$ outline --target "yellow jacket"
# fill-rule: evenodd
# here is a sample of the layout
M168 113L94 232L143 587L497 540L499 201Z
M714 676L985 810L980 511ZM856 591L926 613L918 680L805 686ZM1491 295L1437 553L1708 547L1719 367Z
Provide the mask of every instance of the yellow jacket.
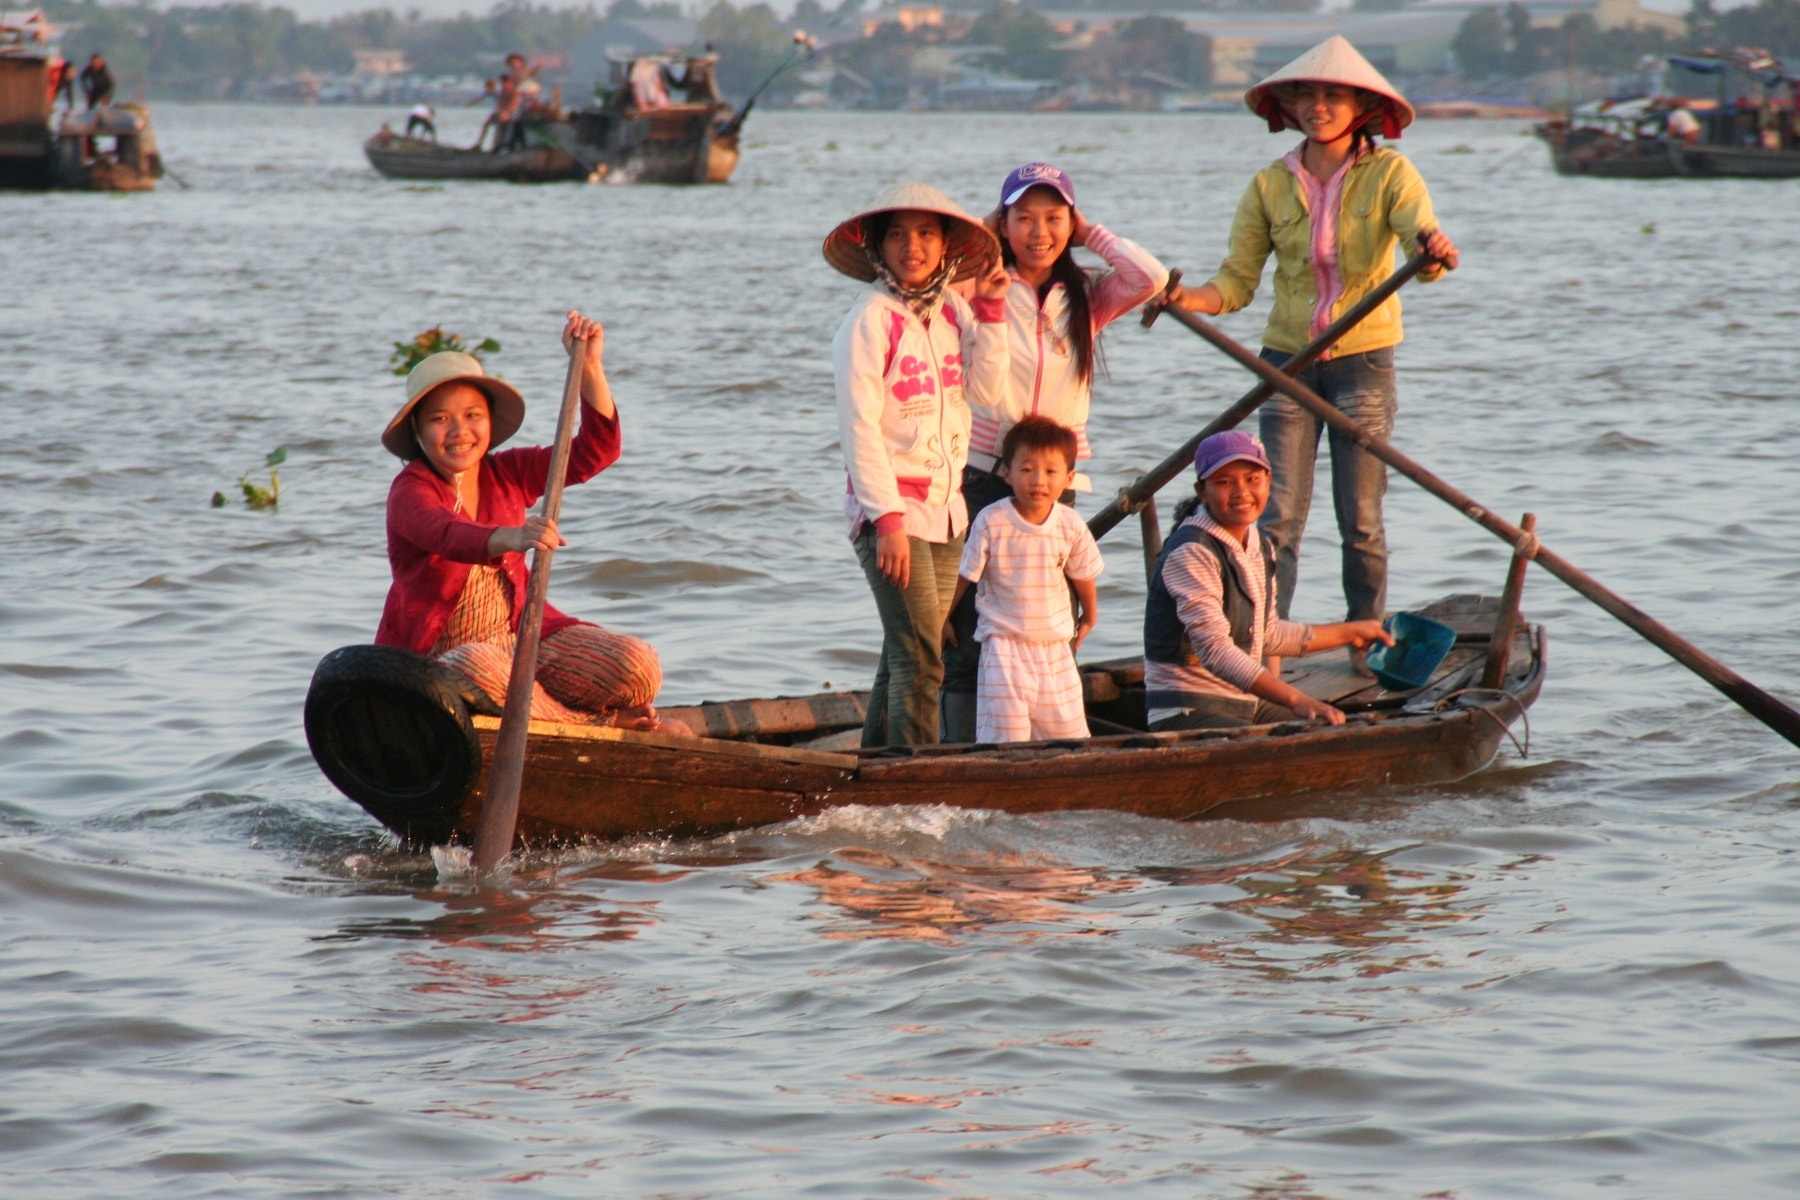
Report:
M1211 282L1224 298L1224 313L1242 308L1253 299L1269 254L1275 252L1275 304L1263 337L1265 347L1292 354L1305 346L1318 293L1310 265L1313 229L1302 188L1284 161L1278 160L1258 173L1243 194L1234 217L1227 256ZM1419 232L1437 226L1426 186L1408 158L1379 146L1351 165L1343 185L1338 223L1339 266L1345 289L1329 316L1333 321L1393 274L1397 242L1413 252ZM1348 355L1395 345L1402 340L1400 299L1396 293L1346 335L1333 350L1333 355ZM1442 276L1443 268L1434 263L1419 274L1427 282Z

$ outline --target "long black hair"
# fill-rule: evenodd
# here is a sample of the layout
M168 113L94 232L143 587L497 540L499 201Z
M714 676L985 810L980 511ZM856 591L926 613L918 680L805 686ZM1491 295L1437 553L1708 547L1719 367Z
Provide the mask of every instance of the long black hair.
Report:
M1078 376L1084 384L1091 386L1097 368L1103 367L1094 328L1089 293L1089 275L1074 259L1072 238L1051 266L1051 282L1063 284L1067 299L1066 316L1062 333L1069 341ZM1002 207L1002 232L1001 243L1003 262L1009 268L1016 266L1016 259L1005 231L1011 205ZM1045 187L1061 203L1067 203L1054 189Z

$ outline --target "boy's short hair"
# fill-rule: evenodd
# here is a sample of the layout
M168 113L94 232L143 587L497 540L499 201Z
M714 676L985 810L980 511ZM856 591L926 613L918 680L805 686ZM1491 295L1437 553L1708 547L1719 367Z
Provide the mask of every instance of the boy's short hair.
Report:
M1079 450L1079 443L1075 431L1041 415L1032 414L1023 418L1008 431L1003 440L998 462L1010 466L1017 451L1061 450L1065 456L1070 472L1074 471Z

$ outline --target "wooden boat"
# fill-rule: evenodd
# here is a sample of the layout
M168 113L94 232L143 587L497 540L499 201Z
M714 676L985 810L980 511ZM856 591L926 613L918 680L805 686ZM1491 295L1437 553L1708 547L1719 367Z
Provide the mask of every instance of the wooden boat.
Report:
M67 112L53 128L52 71L65 66L55 44L55 32L38 11L20 14L0 14L0 187L133 191L153 189L164 171L147 108L137 104L104 105L82 112Z
M396 134L385 126L362 145L366 157L377 171L388 178L407 180L499 180L523 183L553 182L586 179L591 173L567 152L555 146L538 146L500 153L451 146L419 138Z
M1093 738L1058 742L856 749L868 695L854 692L705 704L663 710L704 735L697 738L532 722L520 802L519 832L527 842L703 835L788 820L839 805L949 805L1024 813L1098 808L1178 820L1211 816L1255 817L1280 797L1376 786L1427 784L1463 778L1486 765L1542 687L1546 636L1540 627L1510 624L1509 663L1496 688L1478 687L1500 605L1488 597L1454 596L1420 610L1457 630L1457 643L1424 688L1393 694L1350 672L1341 653L1290 664L1288 682L1345 710L1343 726L1299 722L1226 731L1145 733L1141 660L1093 664L1082 671ZM335 651L320 662L307 697L304 723L313 755L328 779L401 838L420 845L474 837L499 724L492 702L431 662L395 648L358 646Z
M636 106L630 80L632 69L648 62L660 73L670 63L659 57L613 61L612 88L594 105L565 113L554 97L539 120L527 122L528 148L501 152L455 147L395 133L386 126L363 144L371 165L386 177L413 180L495 179L516 182L550 182L574 180L683 184L728 182L738 160L742 116L718 95L711 55L686 59L680 85L685 99L648 108Z
M1800 126L1796 125L1793 106L1800 79L1760 52L1738 51L1732 56L1668 56L1668 66L1718 79L1717 99L1701 99L1678 95L1645 96L1581 106L1568 119L1547 121L1534 129L1550 148L1553 167L1559 174L1625 178L1800 178ZM1698 134L1691 141L1671 136L1667 129L1671 112L1683 108L1697 121ZM1728 82L1738 74L1764 99L1726 102ZM1767 93L1784 84L1791 92L1786 108L1766 101Z
M1690 145L1673 142L1661 136L1638 136L1621 129L1553 121L1538 125L1534 132L1549 145L1554 169L1563 176L1583 175L1613 178L1800 178L1800 151L1699 143Z

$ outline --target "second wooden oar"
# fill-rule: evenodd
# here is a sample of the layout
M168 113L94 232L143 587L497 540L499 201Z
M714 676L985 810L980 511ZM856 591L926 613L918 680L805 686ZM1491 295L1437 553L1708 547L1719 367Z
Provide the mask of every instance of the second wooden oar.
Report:
M513 662L478 828L472 864L477 871L492 871L511 850L515 834L539 644L554 548L540 547L534 551L525 604L518 627ZM585 340L575 339L570 349L570 362L540 514L553 522L558 519L579 399Z
M1190 328L1317 417L1432 494L1452 505L1478 524L1513 544L1522 556L1534 562L1648 640L1791 743L1800 747L1800 713L1744 678L1538 542L1530 534L1499 517L1333 407L1319 395L1193 313L1171 308L1168 314Z
M1193 456L1200 442L1213 434L1235 427L1251 414L1277 390L1265 383L1258 385L1209 423L1166 459L1123 490L1087 523L1092 536L1100 538L1143 505L1182 471L1192 466ZM1289 374L1298 374L1321 356L1418 273L1436 261L1422 250L1407 260L1396 272L1309 342L1281 369ZM1158 298L1147 305L1143 321L1147 326L1168 306ZM1173 273L1168 288L1173 288L1179 280L1179 272Z

